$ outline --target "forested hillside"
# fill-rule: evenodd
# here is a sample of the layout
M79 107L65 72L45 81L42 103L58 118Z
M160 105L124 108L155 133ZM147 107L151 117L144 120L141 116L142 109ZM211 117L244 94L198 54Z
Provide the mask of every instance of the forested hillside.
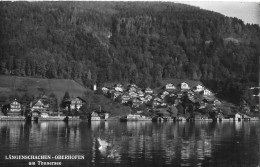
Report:
M252 92L247 91L249 86L256 86L258 82L258 64L260 33L259 25L251 25L245 24L239 19L226 17L220 14L181 4L152 2L0 2L0 73L6 75L27 76L43 78L56 78L73 79L89 87L94 83L100 84L114 81L133 82L142 87L150 86L155 87L160 86L162 80L170 78L185 78L201 81L220 96L237 103L242 99L253 101Z

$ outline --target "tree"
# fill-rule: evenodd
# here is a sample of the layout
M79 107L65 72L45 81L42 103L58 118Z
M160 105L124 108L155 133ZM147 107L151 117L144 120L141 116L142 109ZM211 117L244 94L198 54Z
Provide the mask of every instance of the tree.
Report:
M49 101L50 103L49 107L51 111L56 112L58 111L58 100L56 95L52 92L49 96ZM68 95L65 96L70 97Z
M70 97L69 92L66 91L63 98L61 102L61 107L65 109L66 107L69 111L70 109Z
M26 93L21 97L21 101L20 102L24 105L28 107L31 102L33 102L34 98L34 96L32 95L28 95L30 94Z

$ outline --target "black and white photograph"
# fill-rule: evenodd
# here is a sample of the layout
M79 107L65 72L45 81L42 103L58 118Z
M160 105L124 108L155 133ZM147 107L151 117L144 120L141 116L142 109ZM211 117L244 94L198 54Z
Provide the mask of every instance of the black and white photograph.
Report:
M167 1L0 1L0 167L29 167L33 166L68 167L260 167L260 161L260 1L208 1L198 0L180 1Z

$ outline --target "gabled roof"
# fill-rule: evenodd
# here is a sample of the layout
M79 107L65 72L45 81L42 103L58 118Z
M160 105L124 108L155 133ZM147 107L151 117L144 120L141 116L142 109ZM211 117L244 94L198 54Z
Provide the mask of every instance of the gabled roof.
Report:
M39 100L34 101L32 105L33 106L40 102L41 103L43 104L44 103L40 100L42 99L37 99Z
M44 95L40 98L43 99L47 99L49 98L45 95Z
M87 101L82 98L83 97L78 96L74 96L68 100L70 100L70 101L76 98L78 98L84 102Z
M188 84L190 87L194 87L200 84L202 85L203 84L199 81L196 81L184 79L170 79L165 83L172 83L174 85L179 85L184 82Z
M21 104L21 102L20 102L15 99L13 100L8 100L3 103L3 106L6 106L11 104L11 103L15 101Z

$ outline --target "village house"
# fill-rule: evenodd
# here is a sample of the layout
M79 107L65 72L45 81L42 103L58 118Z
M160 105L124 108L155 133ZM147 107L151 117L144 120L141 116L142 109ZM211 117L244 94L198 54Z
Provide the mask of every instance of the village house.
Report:
M113 89L109 89L108 93L111 94L112 94L116 91Z
M98 113L94 112L92 112L91 115L91 121L100 121L101 119Z
M158 98L153 99L153 107L157 107L162 105L161 104L163 103L163 100L162 99L157 97Z
M235 115L235 119L234 117L235 121L241 121L243 117L244 116L240 113L236 113Z
M107 120L108 119L110 114L108 113L102 113L99 115L101 120Z
M119 92L123 92L123 87L120 86L121 84L120 85L115 87L115 89L114 87L115 91ZM117 85L118 85L118 84L117 83Z
M128 91L129 93L134 92L136 92L136 88L134 87L130 87Z
M30 103L30 108L32 112L36 112L36 111L40 113L45 113L49 111L49 102L48 97L44 95L45 96L43 96L39 99L38 99L35 101Z
M163 94L165 96L169 95L169 92L168 91L164 91Z
M164 102L160 104L160 106L165 107L167 106L167 103Z
M153 97L152 96L148 94L148 95L145 96L145 99L149 100L148 101L152 100Z
M19 116L21 115L22 107L21 103L19 103L15 98L14 100L8 103L3 106L3 110L6 110L7 116Z
M160 96L161 99L164 99L168 94L169 96L169 92L168 91L164 91Z
M166 90L169 91L175 90L177 88L171 83L167 83L165 87Z
M134 98L133 100L132 98L132 107L134 108L138 108L143 102L138 98Z
M214 99L213 105L217 105L215 106L221 105L221 103L217 98L215 101Z
M190 89L190 87L186 82L182 82L180 85L182 91L185 91Z
M107 87L102 87L102 90L103 94L107 94L109 90Z
M178 98L182 98L183 94L184 93L180 91L176 93L177 97Z
M204 89L203 91L203 95L206 96L212 96L214 94L208 89Z
M116 92L118 91L114 92L113 98L114 100L121 95L122 95L122 92Z
M204 86L203 86L200 84L198 84L198 85L194 87L193 91L196 92L202 92L204 90Z
M161 99L164 99L166 95L162 94L160 96Z
M138 94L134 92L130 92L129 94L131 98L135 98L138 97Z
M121 87L122 89L123 85L120 83L119 83L114 86L116 87Z
M193 96L195 95L193 91L191 90L190 89L187 93L188 95Z
M140 99L143 103L147 103L149 100L143 97L140 97Z
M125 104L123 103L128 103L131 97L130 97L128 93L124 94L123 94L121 98L122 98L122 103Z
M71 102L70 105L70 109L72 110L76 109L74 110L79 110L81 108L85 101L81 98L79 97L73 97L70 102Z
M152 89L148 87L148 88L145 89L145 93L148 94L152 94L153 92L153 90Z
M155 101L161 102L164 101L160 98L158 97L153 100Z
M145 96L144 95L144 94L140 89L138 92L138 96L141 97Z
M161 102L157 101L158 100L153 100L153 105L152 103L153 107L153 108L157 107L161 105Z

